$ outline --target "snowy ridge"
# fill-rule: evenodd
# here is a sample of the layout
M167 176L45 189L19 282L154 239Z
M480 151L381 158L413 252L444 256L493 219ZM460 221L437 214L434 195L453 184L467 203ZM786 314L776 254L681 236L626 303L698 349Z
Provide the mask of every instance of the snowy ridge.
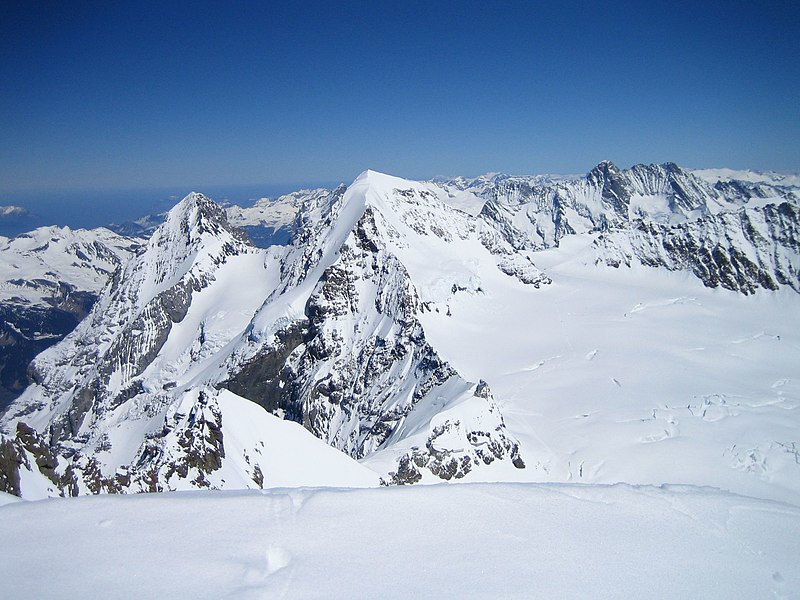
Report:
M596 166L585 177L542 182L534 178L498 178L484 182L480 194L488 199L481 215L503 232L509 241L528 248L539 249L556 246L565 235L627 227L636 220L645 220L663 224L676 224L725 211L735 210L749 204L761 205L767 202L798 201L798 187L777 185L773 180L716 182L712 183L672 163L661 165L637 165L627 170L621 170L606 160Z
M780 285L787 285L800 293L800 207L796 204L785 202L754 208L742 208L735 212L723 212L693 221L671 226L641 220L632 228L623 232L616 231L603 234L593 243L599 257L594 260L615 267L625 264L629 268L633 259L651 267L664 267L671 270L690 270L709 287L719 286L746 294L752 293L759 288L777 290Z
M720 169L697 169L690 171L696 176L712 184L716 184L720 182L744 182L752 184L765 184L771 187L779 187L797 191L800 186L800 175L796 174L777 173L773 171L765 172L746 170L737 170L722 168Z

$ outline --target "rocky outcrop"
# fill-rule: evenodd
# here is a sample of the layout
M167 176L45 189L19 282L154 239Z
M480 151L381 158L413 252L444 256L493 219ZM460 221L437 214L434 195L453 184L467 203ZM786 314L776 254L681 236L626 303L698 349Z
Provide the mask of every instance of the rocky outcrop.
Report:
M471 396L454 407L443 412L431 421L428 434L422 447L414 447L397 460L397 471L393 471L382 481L386 485L402 485L415 483L423 479L422 471L426 470L436 477L443 480L462 479L474 469L497 461L508 460L518 469L525 469L525 463L521 456L519 444L507 430L501 414L495 403L488 386L485 382L480 382L474 389Z
M15 435L11 437L0 435L0 490L18 496L22 495L22 478L37 480L38 487L48 488L53 495L77 495L74 469L64 459L60 461L44 437L24 422L17 422Z

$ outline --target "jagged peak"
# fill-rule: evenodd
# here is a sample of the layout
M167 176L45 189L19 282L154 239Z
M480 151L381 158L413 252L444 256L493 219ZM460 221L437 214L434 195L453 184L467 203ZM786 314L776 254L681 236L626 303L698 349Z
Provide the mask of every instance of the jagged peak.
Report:
M672 172L681 172L684 170L680 166L673 162L669 161L661 164L660 166L665 170Z
M224 209L218 204L210 198L199 192L191 192L186 196L168 212L168 218L183 218L184 215L189 215L193 213L206 214L216 216L221 214L224 218Z
M609 160L603 160L590 171L587 175L587 179L597 181L608 181L626 175L647 173L654 174L659 174L668 178L685 176L689 173L673 162L655 163L646 164L644 163L638 163L627 169L621 169Z
M619 173L620 169L610 160L602 160L588 173L587 177L607 177L611 175Z
M225 209L209 197L199 192L191 192L186 196L168 212L164 221L156 231L153 238L184 239L191 240L207 234L214 236L224 233L228 234L242 242L249 242L246 235L241 231L231 226L228 221Z
M627 170L634 172L638 171L651 172L660 172L668 176L677 175L684 175L688 173L677 164L671 161L660 163L639 163L632 166Z

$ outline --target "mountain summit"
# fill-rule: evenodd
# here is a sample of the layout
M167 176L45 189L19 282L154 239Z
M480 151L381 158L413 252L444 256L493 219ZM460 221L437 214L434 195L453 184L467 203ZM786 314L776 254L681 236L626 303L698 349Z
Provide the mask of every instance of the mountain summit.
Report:
M669 163L620 169L605 161L580 178L492 176L419 183L365 170L350 186L298 195L277 204L284 224L291 206L302 203L291 226L291 244L258 249L229 221L225 210L201 194L192 193L171 210L142 250L119 267L86 318L62 342L40 354L30 367L32 383L1 419L0 482L4 490L27 497L104 492L322 484L338 477L342 485L402 484L454 480L688 482L714 485L775 498L800 491L791 458L797 414L790 410L797 391L792 376L800 294L797 189L772 180L711 180ZM268 203L260 203L256 217L270 224ZM232 211L234 221L245 223L249 213ZM287 477L288 463L300 470Z

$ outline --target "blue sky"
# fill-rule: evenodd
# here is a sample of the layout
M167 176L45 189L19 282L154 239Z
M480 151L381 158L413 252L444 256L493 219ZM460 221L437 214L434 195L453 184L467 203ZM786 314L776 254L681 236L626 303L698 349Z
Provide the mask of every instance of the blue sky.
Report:
M110 189L169 186L201 189L206 186L349 181L366 167L412 178L499 171L517 174L586 172L602 158L620 164L673 161L688 166L800 170L800 5L795 2L733 2L716 3L460 2L234 3L0 2L0 193L38 189Z

